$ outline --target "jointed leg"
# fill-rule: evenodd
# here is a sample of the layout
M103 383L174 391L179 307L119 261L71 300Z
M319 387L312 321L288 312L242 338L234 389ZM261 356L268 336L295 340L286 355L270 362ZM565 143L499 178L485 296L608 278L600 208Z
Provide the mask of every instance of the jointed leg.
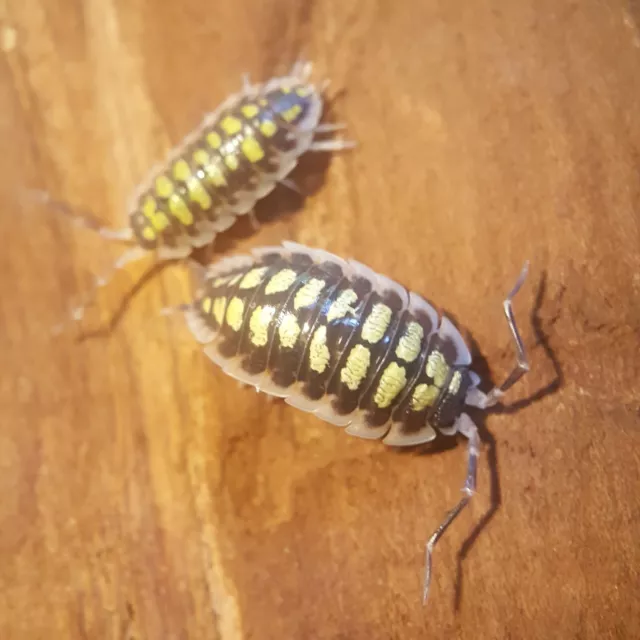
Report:
M99 289L105 287L112 279L117 271L121 270L128 264L138 260L145 256L148 252L139 245L128 250L118 258L107 273L100 277L95 278L94 285L87 294L81 304L72 309L71 314L71 321L76 322L81 321L87 308L94 300ZM53 328L54 333L60 333L63 329L66 323L60 323Z
M529 263L526 262L515 285L503 303L504 312L515 344L516 350L517 364L504 382L500 385L495 387L487 394L484 408L490 407L496 404L508 389L509 389L529 371L530 367L523 343L518 330L512 307L512 301L524 282L528 271Z
M41 204L68 217L74 226L90 230L96 233L105 239L124 242L128 243L134 241L133 233L131 228L114 229L103 226L89 214L76 211L66 203L53 199L49 193L45 191L36 189L28 189L27 193Z
M426 558L423 594L423 604L426 604L428 598L432 572L432 556L435 545L451 524L468 504L475 491L476 485L477 464L480 447L480 441L476 425L466 414L461 414L456 424L458 432L468 438L468 462L466 479L462 489L464 496L453 509L449 512L444 520L429 539L426 546Z

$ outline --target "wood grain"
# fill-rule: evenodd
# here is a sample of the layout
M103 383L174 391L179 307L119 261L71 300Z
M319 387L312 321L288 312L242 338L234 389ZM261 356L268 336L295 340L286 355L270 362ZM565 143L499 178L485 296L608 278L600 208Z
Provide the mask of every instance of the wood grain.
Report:
M640 341L640 6L636 0L382 1L236 0L232 2L125 0L1 0L0 5L0 227L1 355L0 404L0 638L222 639L317 638L629 638L639 636ZM281 403L238 387L203 357L179 319L159 317L160 307L187 301L191 286L186 268L172 265L126 298L145 267L133 267L103 293L83 329L104 327L127 300L111 332L78 342L73 330L54 338L49 331L119 251L25 198L25 188L38 187L117 226L125 219L127 196L152 165L226 95L238 89L243 71L261 79L285 71L302 52L314 61L317 77L331 77L331 119L345 121L360 147L352 153L304 160L294 176L311 194L303 201L278 189L259 209L263 227L255 234L243 221L215 245L218 256L292 239L358 259L449 309L478 344L480 368L498 381L514 360L500 305L526 257L533 271L516 304L534 370L510 396L517 408L482 418L485 441L477 497L437 549L432 598L426 610L419 604L424 541L459 495L466 460L463 445L434 453L400 452L353 438Z

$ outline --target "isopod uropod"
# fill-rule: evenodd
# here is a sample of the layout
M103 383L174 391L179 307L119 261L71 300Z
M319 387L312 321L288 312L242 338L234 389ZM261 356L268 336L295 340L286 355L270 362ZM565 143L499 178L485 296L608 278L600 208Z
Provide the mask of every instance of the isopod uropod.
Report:
M296 63L288 76L272 78L263 85L253 85L244 76L242 90L228 98L171 152L163 164L155 168L133 195L129 208L129 227L121 229L104 228L91 219L73 214L60 203L53 203L75 218L79 225L93 229L106 238L134 245L115 262L109 274L96 279L95 287L85 302L74 310L73 317L79 320L98 287L106 285L115 271L153 251L159 260L185 258L195 248L210 244L216 235L231 226L238 216L251 213L256 202L271 192L278 183L297 189L287 176L296 165L300 156L307 151L335 151L353 147L355 143L339 139L314 140L314 136L344 128L343 124L319 124L323 108L323 86L317 87L310 82L311 63Z
M510 303L525 279L527 264L503 305L517 353L517 364L504 383L486 394L478 389L480 378L469 368L473 358L461 335L448 318L440 315L423 298L352 260L345 261L329 253L286 242L281 246L253 250L252 255L226 258L209 268L193 303L180 307L195 338L204 345L204 352L228 374L267 393L285 399L287 403L346 429L346 433L366 438L382 438L386 445L407 446L430 442L439 434L450 436L459 433L468 438L468 465L463 497L427 542L424 601L428 595L431 573L431 555L436 542L469 501L476 487L476 469L480 443L476 426L464 410L465 405L485 409L495 404L503 394L530 369Z

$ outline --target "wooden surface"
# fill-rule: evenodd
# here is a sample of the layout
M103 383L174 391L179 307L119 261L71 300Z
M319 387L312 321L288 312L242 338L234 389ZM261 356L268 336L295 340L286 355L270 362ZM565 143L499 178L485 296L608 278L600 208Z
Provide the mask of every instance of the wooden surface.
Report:
M0 410L0 638L219 639L388 638L639 638L640 338L640 5L636 0L392 1L307 1L1 0L0 5L0 231L1 353ZM293 177L311 193L305 202L280 189L258 209L263 227L255 234L244 220L215 245L220 256L289 238L357 259L437 302L469 329L480 350L480 369L496 381L507 372L514 358L500 304L526 258L532 259L532 272L516 304L533 371L510 395L516 409L486 416L478 495L437 549L432 597L426 610L420 604L424 541L458 497L466 462L463 442L432 455L394 450L355 438L226 379L200 352L179 319L159 317L159 308L188 300L191 282L184 266L169 267L133 294L110 335L77 341L74 330L54 339L48 331L120 251L24 199L24 188L39 187L118 226L125 219L127 196L152 165L226 95L238 89L243 71L260 80L287 70L301 52L315 62L317 78L331 77L331 119L345 122L360 148L351 153L303 161ZM84 330L106 326L146 267L141 264L116 280L86 319Z

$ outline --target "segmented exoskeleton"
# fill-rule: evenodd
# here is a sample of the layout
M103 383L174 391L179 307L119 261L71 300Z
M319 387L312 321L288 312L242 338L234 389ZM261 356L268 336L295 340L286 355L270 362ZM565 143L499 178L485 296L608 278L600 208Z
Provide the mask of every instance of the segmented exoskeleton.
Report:
M183 306L189 327L210 358L228 374L267 393L284 398L286 402L345 429L347 433L366 438L382 438L385 444L399 446L416 445L434 440L438 433L449 436L459 433L468 438L469 465L464 488L465 495L428 542L424 599L427 595L431 571L431 551L440 536L467 503L475 489L476 462L480 444L476 426L464 411L465 406L488 408L528 370L528 364L511 309L511 300L525 279L526 267L505 303L505 311L517 347L518 364L505 383L486 394L478 390L479 377L469 369L472 357L462 337L451 321L437 313L424 299L353 260L345 261L329 253L286 242L281 246L254 250L252 255L227 258L210 267L193 304Z
M136 190L129 207L129 227L119 230L107 229L86 218L74 216L81 225L98 231L103 237L137 245L118 258L109 275L97 279L96 287L104 286L116 270L152 251L159 260L185 258L195 248L210 244L217 234L229 228L239 216L250 213L257 201L267 195L280 182L296 190L296 186L286 178L306 151L334 151L352 147L354 143L338 139L314 140L314 136L344 128L339 124L319 124L323 106L322 89L310 84L311 64L297 63L288 76L274 78L261 85L252 85L245 76L242 91L229 97L220 107L206 117L200 127L185 138ZM76 319L83 315L88 300L73 312Z

